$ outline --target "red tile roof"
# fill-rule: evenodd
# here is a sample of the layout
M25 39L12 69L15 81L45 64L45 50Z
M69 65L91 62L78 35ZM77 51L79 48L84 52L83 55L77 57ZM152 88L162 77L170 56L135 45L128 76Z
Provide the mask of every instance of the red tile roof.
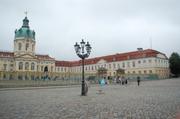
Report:
M111 55L104 56L98 57L87 59L85 61L85 65L95 64L101 60L102 59L106 61L107 62L111 62L127 60L133 59L144 58L151 57L155 57L158 55L156 54L161 54L165 56L167 60L167 58L166 55L158 51L150 49L145 49L147 50L137 51L130 52ZM81 64L81 60L77 60L79 61L55 61L55 66L62 66L67 67L80 66ZM14 57L14 53L12 52L8 52L0 51L0 57L6 58L7 56L7 58L12 57L12 58ZM53 58L48 55L42 55L38 54L38 56L36 53L36 55L39 59L52 60L56 60Z
M68 61L55 61L55 66L59 66L64 67L62 66L66 67L70 67L72 63Z
M124 53L117 54L104 56L98 57L87 59L85 61L85 65L95 64L101 60L102 59L106 61L107 62L111 62L120 61L134 59L143 58L152 57L156 57L159 53L163 55L167 58L166 55L158 51L150 49L145 49L147 50L137 51L136 51ZM72 62L68 61L70 62L66 61L55 61L57 62L61 62L57 65L55 66L65 66L69 67L76 66L80 66L81 64L81 60L77 61L70 61Z
M56 60L48 55L45 55L37 54L34 56L37 56L38 60L39 59L52 60Z
M9 57L13 58L14 57L14 53L12 52L4 51L0 51L0 58L11 58Z

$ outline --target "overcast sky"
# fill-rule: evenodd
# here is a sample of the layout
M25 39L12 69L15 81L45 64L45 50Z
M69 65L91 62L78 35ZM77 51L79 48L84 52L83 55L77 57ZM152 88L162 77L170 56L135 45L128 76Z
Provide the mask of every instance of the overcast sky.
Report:
M30 22L30 28L36 31L36 53L40 54L48 54L58 60L75 60L79 59L75 53L74 47L75 42L80 42L82 38L86 41L89 41L92 47L92 52L90 57L94 57L126 52L135 51L139 47L146 49L151 48L151 40L152 42L152 48L164 53L169 57L172 52L176 52L180 53L180 0L0 0L0 50L13 51L14 31L22 26L22 21L25 16L24 12L28 10L28 18Z

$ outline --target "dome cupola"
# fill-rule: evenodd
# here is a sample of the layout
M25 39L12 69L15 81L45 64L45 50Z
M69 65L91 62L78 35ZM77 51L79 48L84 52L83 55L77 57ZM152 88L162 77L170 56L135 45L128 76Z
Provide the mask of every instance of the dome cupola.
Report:
M35 31L30 29L29 25L29 21L27 17L27 15L23 20L23 24L21 28L18 30L16 28L15 33L15 39L22 38L26 38L30 39L35 40Z

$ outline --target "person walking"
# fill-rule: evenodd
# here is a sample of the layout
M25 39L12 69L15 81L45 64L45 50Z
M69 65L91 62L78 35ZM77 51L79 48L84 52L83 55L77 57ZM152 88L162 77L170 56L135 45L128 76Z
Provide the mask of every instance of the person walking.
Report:
M127 78L125 78L125 79L125 83L127 86L128 82Z
M122 78L120 76L118 79L120 86L122 83Z
M140 84L140 77L138 75L137 80L138 87Z
M103 88L105 85L105 79L103 77L102 80L101 78L99 83L100 85L100 89L98 90L98 94L104 94Z

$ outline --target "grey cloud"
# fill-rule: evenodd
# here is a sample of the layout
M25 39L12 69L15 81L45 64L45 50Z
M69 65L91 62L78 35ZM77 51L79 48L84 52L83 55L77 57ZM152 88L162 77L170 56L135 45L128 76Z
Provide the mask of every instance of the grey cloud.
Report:
M36 52L51 55L57 59L66 60L71 60L78 59L75 53L73 46L75 42L80 42L82 38L90 42L93 48L90 56L93 57L104 55L136 50L137 47L150 48L149 38L152 38L154 49L164 52L169 56L173 51L180 52L179 46L176 44L180 44L180 13L179 15L180 7L180 0L59 0L37 0L19 0L15 1L11 0L0 0L0 14L3 16L0 20L1 25L0 30L0 49L9 50L13 50L14 29L21 27L24 16L24 10L29 10L28 17L30 21L30 27L36 31Z

